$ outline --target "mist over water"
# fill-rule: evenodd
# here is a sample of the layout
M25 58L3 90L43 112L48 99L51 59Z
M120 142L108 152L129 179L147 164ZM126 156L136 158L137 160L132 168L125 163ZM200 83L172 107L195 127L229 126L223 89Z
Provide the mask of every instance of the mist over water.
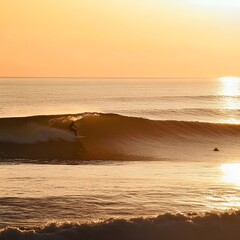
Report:
M0 79L0 229L0 239L165 239L239 239L240 164L240 125L240 94L238 81L228 83L224 80L206 80L104 79ZM75 122L80 137L76 138L69 128L71 121ZM218 148L218 153L213 149Z

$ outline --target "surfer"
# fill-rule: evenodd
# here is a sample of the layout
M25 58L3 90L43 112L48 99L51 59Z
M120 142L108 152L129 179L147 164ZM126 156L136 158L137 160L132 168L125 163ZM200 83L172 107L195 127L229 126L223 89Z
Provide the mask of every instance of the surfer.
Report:
M77 136L77 133L78 127L76 126L74 121L72 121L69 126L69 130L73 132L74 132L75 136Z

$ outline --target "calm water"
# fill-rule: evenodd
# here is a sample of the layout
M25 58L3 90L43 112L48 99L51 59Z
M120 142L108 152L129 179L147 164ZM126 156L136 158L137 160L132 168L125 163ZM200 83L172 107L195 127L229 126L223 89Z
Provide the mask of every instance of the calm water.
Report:
M240 172L239 135L234 134L234 127L229 137L225 136L225 130L221 127L219 134L209 137L205 132L203 137L194 136L194 142L186 141L183 146L181 141L153 141L148 145L149 140L145 136L141 141L147 148L142 148L137 141L130 139L129 143L134 151L148 151L149 156L153 150L163 160L155 161L147 161L139 157L138 161L102 161L95 159L84 161L77 165L25 164L19 164L21 159L6 162L2 158L0 166L0 227L5 227L9 225L20 226L39 225L53 220L58 221L63 221L85 222L111 218L123 218L156 216L168 212L203 212L212 210L223 211L230 209L240 209ZM196 121L218 123L240 123L240 92L239 81L235 79L213 80L178 81L136 80L58 79L0 79L0 117L10 117L91 112L115 113L123 115L160 120ZM217 144L221 147L220 152L213 152L212 148Z
M0 116L5 117L28 116L44 114L59 114L89 112L119 113L123 115L143 117L154 119L184 120L189 121L200 121L221 122L240 123L240 81L232 78L220 80L215 79L203 80L168 80L144 79L140 80L134 79L117 79L113 80L95 79L0 79Z

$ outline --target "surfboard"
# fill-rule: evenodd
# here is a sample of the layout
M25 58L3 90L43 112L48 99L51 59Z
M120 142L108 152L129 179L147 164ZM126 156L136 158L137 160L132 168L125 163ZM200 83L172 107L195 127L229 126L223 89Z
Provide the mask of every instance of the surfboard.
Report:
M81 139L87 137L85 136L76 136L75 139Z

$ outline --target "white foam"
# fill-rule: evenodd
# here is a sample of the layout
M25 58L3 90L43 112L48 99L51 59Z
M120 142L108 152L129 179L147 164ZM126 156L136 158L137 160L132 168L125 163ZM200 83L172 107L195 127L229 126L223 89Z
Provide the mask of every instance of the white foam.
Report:
M27 130L29 131L23 131L25 132L20 131L16 133L10 133L4 134L0 136L0 140L1 142L5 142L23 144L32 144L40 142L57 141L63 140L66 141L75 141L76 137L66 131L60 129L52 128L38 126L34 125L36 126L32 126Z

